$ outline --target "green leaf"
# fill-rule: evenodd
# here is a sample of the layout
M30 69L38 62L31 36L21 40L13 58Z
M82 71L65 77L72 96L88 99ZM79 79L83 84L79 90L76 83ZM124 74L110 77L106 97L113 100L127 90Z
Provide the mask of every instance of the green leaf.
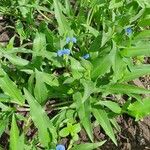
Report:
M25 38L26 40L26 36L22 22L19 20L17 20L16 25L16 29L20 37L20 38L21 44Z
M76 104L76 108L78 113L78 115L80 119L81 123L86 131L91 141L93 142L93 134L91 120L91 114L90 110L91 108L90 101L84 101L86 102L82 103L82 97L81 93L77 92L79 93L74 94L73 97L74 100Z
M29 64L29 61L26 60L21 58L21 57L16 56L12 55L8 54L10 55L4 55L4 57L5 57L13 64L17 66L25 66Z
M62 130L60 130L59 134L61 137L65 137L69 135L70 133L67 127L63 128Z
M118 103L110 101L99 101L99 102L95 104L98 104L103 105L107 107L115 113L121 114L119 113L121 113L121 109Z
M71 150L85 150L83 149L89 150L93 150L98 148L103 145L106 141L101 141L103 142L91 143L86 143L78 145L74 145L73 149L72 147Z
M111 52L112 54L113 62L112 60L113 64L112 62L113 76L113 82L115 83L120 79L123 77L124 73L125 69L126 71L127 65L124 61L122 57L120 55L115 42L113 42L113 48Z
M138 12L139 13L134 16L135 17L130 18L130 24L131 24L137 20L144 14L145 10L146 9L142 9Z
M33 42L33 52L32 59L33 63L36 68L40 68L40 67L42 64L42 56L44 56L44 54L46 51L46 39L45 34L41 33L38 33L37 31L35 38Z
M110 119L110 121L115 128L118 132L121 132L121 129L118 123L117 124L117 120L115 118L111 118L113 119Z
M37 70L35 70L35 74L36 82L34 90L34 93L35 97L40 104L44 104L44 103L48 96L48 90L43 80L42 73Z
M136 118L136 120L142 119L143 118L149 115L150 115L150 98L146 98L142 100L142 103L138 101L135 102L130 104L128 108L128 113L132 116Z
M91 74L91 78L95 79L103 75L109 71L112 64L111 57L112 56L108 55L102 58L102 57L96 59L92 62L93 66L93 68Z
M108 30L108 32L106 32L103 30L102 36L101 47L103 47L111 38L113 34L113 32L112 28L109 27Z
M100 51L101 46L102 36L100 35L98 35L91 44L89 49L90 51L91 52Z
M109 9L113 9L117 8L122 7L124 2L122 1L117 2L116 0L111 0L110 2Z
M0 87L4 92L4 94L5 92L7 96L8 95L12 98L11 101L18 104L22 105L23 104L25 99L24 98L21 92L17 87L16 85L8 76L1 68L0 70L0 74L4 77L0 77Z
M18 147L19 150L24 150L25 145L24 142L25 138L23 133L19 138L18 141L18 145L19 149Z
M75 124L73 126L73 132L75 133L79 133L81 131L81 127L79 123Z
M146 27L146 26L150 26L150 16L146 16L148 17L142 19L142 20L139 21L139 26Z
M55 75L50 74L43 72L39 72L42 80L44 80L42 81L51 86L59 86L59 84L58 80Z
M62 122L62 121L66 119L66 110L64 110L66 109L62 110L56 115L52 118L52 121L55 127L59 127Z
M150 44L147 46L143 46L145 45L138 47L130 47L126 48L120 52L122 56L127 57L143 56L150 56Z
M145 75L149 75L150 73L150 65L148 64L144 65L142 65L134 66L131 70L131 71L126 72L124 75L122 80L120 81L127 81L125 82L131 81L137 78L141 77Z
M92 111L93 114L96 119L100 125L101 125L105 132L111 139L115 144L116 146L117 144L117 142L112 128L107 114L104 110L102 110L99 108L93 108Z
M6 120L2 119L1 121L0 119L0 138L1 136L5 130L5 129L7 125L7 118Z
M96 38L99 34L99 31L92 27L88 25L84 24L82 24L86 29L87 31L88 29L89 33L93 34Z
M81 79L80 81L81 83L84 87L84 94L82 100L82 102L85 102L94 91L96 90L95 83L89 80L87 80Z
M71 30L65 17L62 13L60 6L60 2L55 0L53 1L54 3L55 17L56 17L59 27L58 26L59 32L59 33L61 36L65 34L67 32Z
M36 100L25 88L24 90L25 96L30 106L30 113L33 121L35 125L38 129L38 133L39 139L43 146L47 147L48 149L49 144L54 143L56 144L56 139L57 133L56 135L56 130L51 121L48 117L46 113L39 103Z
M78 79L80 79L82 76L82 72L85 70L80 63L80 62L72 57L70 57L71 65L71 67L73 78Z
M72 16L71 15L72 10L71 5L69 0L65 0L66 12L68 15L68 16Z
M32 56L36 55L34 56L38 55L39 52L43 52L43 54L46 49L46 39L45 34L41 33L38 33L37 31L33 44L33 50L34 54L33 52L34 55Z
M138 2L139 6L141 6L143 8L147 7L150 8L150 1L148 0L135 0Z
M0 102L9 102L10 100L10 96L7 95L3 93L0 93Z
M79 61L72 57L70 57L71 64L71 68L72 70L76 70L80 72L83 72L84 70L84 69Z
M16 120L14 114L12 117L11 129L10 132L10 142L9 149L12 150L19 150L20 149L18 143L19 145L19 130L17 126Z
M130 93L137 94L150 94L150 90L149 90L139 87L133 85L125 84L113 84L106 87L107 88L102 88L103 90L111 93L122 94L132 94Z
M150 36L150 30L145 30L139 33L139 34L134 37L133 41L134 43L140 40L149 40Z

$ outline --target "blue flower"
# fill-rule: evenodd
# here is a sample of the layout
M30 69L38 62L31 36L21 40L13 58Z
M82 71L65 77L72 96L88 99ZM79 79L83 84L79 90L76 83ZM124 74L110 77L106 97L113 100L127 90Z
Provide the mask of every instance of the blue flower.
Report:
M77 42L77 39L75 37L69 38L71 37L67 37L66 40L66 44L69 44L70 42L75 43Z
M65 150L65 146L60 144L61 145L58 145L56 146L56 150Z
M57 54L59 57L63 56L63 50L59 50L58 49Z
M67 36L66 41L67 45L71 40L70 37L68 37Z
M78 42L77 41L77 40L74 36L72 39L73 44L74 43Z
M57 56L62 57L60 56L66 55L70 55L71 51L69 49L65 49L65 48L61 50L58 50L57 52Z
M129 26L129 28L126 28L125 31L127 35L131 35L132 34L132 30Z
M85 54L83 57L85 59L87 59L91 56L89 54Z
M70 53L71 53L69 49L65 49L64 47L63 52L63 54L70 55Z

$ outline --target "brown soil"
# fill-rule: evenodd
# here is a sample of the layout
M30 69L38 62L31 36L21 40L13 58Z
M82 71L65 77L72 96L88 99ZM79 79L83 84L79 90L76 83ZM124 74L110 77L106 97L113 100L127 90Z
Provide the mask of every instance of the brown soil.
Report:
M0 17L0 45L5 46L9 41L12 36L13 38L14 32L15 31L8 26L11 25L10 22L9 24L7 19L2 17L1 15Z
M109 140L100 148L103 150L145 150L150 149L150 116L142 120L144 121L140 121L136 122L131 118L127 116L124 116L119 118L119 123L121 127L121 132L117 135L118 147L117 147Z
M114 146L116 145L108 138L103 131L99 126L95 128L94 129L94 141L96 142L100 141L105 140L107 139L106 143L101 147L96 150L150 150L150 117L148 117L144 119L141 121L136 122L135 120L128 116L122 116L118 118L118 122L121 128L121 132L116 134L117 136L117 138L118 146ZM89 142L89 140L84 130L83 129L80 133L80 140L76 143L79 144ZM67 148L69 141L67 138L63 138L60 143L66 145Z

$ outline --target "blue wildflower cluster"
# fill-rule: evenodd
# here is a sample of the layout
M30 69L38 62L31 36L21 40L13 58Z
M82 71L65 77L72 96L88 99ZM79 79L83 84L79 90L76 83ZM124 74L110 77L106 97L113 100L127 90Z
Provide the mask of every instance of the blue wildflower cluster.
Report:
M75 43L77 42L77 39L74 37L71 38L69 37L66 38L66 43L69 44L70 42Z
M131 35L132 34L132 30L129 26L129 28L126 28L125 31L127 35Z
M60 57L66 55L70 55L71 51L68 49L65 48L57 51L57 55Z
M70 55L71 52L70 49L66 48L62 49L57 51L57 56L61 57L62 56L66 55ZM78 42L76 41L78 40L74 37L70 38L71 37L67 37L66 40L66 42L67 44L71 42L74 43ZM90 55L88 54L84 54L86 55L82 56L82 58L86 59L90 58Z
M58 145L56 146L56 150L65 150L65 146L60 144L61 145Z

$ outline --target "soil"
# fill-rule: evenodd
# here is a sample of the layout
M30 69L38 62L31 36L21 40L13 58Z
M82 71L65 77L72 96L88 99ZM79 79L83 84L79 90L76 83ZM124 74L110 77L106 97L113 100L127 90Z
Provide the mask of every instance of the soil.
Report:
M141 121L135 122L134 119L133 119L128 116L124 116L117 119L120 121L118 121L121 127L121 132L118 134L117 135L118 146L116 146L109 140L100 148L103 150L146 150L150 149L150 117L148 117L144 119Z
M94 135L95 141L107 140L107 142L99 149L104 150L150 150L150 117L145 118L141 121L136 122L134 119L128 116L125 115L118 118L118 122L121 128L121 132L116 134L117 136L118 146L115 146L111 140L106 136L104 132L99 126L95 128L94 129ZM11 37L13 36L12 31L8 30L6 30L6 21L2 18L4 17L0 17L0 44L2 45L6 45ZM80 140L77 142L78 144L82 143L89 142L89 140L84 130L82 130L79 135L80 136ZM150 83L150 79L148 76L148 80L147 82L147 78L141 79L141 81L140 85L138 80L135 84L137 83L140 87L142 82L143 86L149 89L150 85L147 85L147 83ZM8 140L8 134L6 134L4 133L0 139L0 144L5 145L7 140ZM60 143L66 145L66 147L69 141L67 138L63 138ZM148 64L150 61L148 62L147 60Z
M128 116L122 116L118 118L118 122L121 128L121 132L116 134L117 138L118 146L117 146L110 140L108 136L106 136L103 130L98 126L95 128L94 129L94 141L96 142L104 140L107 140L105 144L96 150L150 150L150 117L145 118L141 121L136 122L134 119ZM82 130L79 135L80 135L80 138L77 144L86 143L84 142L89 142L89 140L84 130ZM69 140L66 138L63 139L62 139L60 143L66 145L67 148Z
M9 24L11 23L8 24L8 21L7 19L2 17L1 15L0 17L0 45L4 46L8 43L10 38L13 37L14 33L14 32L15 31L10 28L8 28L8 25L11 25Z

